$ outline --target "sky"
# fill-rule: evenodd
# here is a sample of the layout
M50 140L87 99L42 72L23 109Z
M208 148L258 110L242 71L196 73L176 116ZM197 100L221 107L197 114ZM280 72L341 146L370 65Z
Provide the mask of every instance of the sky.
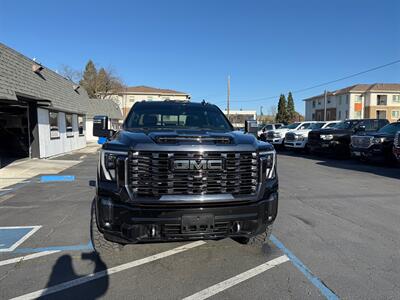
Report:
M276 106L280 94L305 88L353 74L400 59L400 0L335 0L328 1L314 0L290 1L216 0L112 1L46 0L38 1L0 0L0 41L31 58L37 58L45 67L59 71L64 64L81 71L90 58L99 66L111 67L128 86L143 85L177 90L191 93L193 101L205 100L218 105L222 109L226 109L227 87L227 76L231 77L231 109L256 110L267 114L272 106ZM400 62L391 66L332 84L303 92L294 93L296 109L303 114L305 98L322 93L324 89L332 90L359 83L400 83Z

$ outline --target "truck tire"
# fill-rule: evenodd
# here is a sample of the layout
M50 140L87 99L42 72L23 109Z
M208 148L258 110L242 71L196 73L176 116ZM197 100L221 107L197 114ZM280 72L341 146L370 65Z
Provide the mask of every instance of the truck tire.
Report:
M272 225L269 225L265 231L265 232L259 234L250 238L240 237L236 237L232 239L236 241L236 242L253 247L258 247L262 248L265 244L267 244L269 240L269 238L272 232Z
M90 230L91 240L95 253L100 256L105 256L110 255L123 249L123 245L109 241L105 238L103 234L99 231L97 224L96 216L95 211L95 201L93 201L91 211L91 217Z

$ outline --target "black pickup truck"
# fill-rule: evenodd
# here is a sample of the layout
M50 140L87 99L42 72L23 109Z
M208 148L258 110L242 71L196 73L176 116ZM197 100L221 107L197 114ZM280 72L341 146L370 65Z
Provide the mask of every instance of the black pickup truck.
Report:
M351 138L351 152L352 156L363 160L367 160L382 161L391 162L395 161L395 157L393 153L393 147L396 133L400 130L400 122L394 122L383 127L376 132L373 132L362 134L353 135Z
M108 141L103 144L100 154L97 178L96 196L93 203L92 214L91 233L93 245L98 253L119 249L122 245L132 243L170 241L232 238L240 243L252 245L259 245L266 242L277 213L278 203L278 178L276 168L276 153L270 144L260 141L253 135L235 131L229 121L217 106L206 103L194 103L178 101L144 101L134 104L123 124L122 130L115 132L108 130L106 117L97 116L94 120L93 132L95 136L107 137Z
M344 157L350 156L350 148L351 136L357 133L377 131L384 126L389 123L388 120L382 119L348 119L337 124L332 128L309 131L308 138L309 149L311 153L329 153L337 156Z

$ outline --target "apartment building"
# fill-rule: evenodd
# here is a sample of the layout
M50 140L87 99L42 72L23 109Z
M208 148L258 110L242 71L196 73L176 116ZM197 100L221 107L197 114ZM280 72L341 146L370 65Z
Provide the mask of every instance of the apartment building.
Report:
M256 111L235 110L230 110L229 115L228 114L227 110L223 110L224 113L228 118L232 124L235 128L244 128L246 119L247 120L256 120L257 116Z
M325 93L305 99L305 116L306 120L313 120L318 121L325 120L336 120L370 118L374 118L387 119L391 122L397 121L400 117L400 83L376 83L374 84L358 84L340 89L335 91Z
M128 87L124 89L115 95L110 95L109 99L110 98L114 100L119 106L124 117L126 116L131 108L136 102L145 100L148 101L178 100L186 101L191 98L190 94L173 90L167 89L161 89L152 87L144 86L134 86L132 87Z

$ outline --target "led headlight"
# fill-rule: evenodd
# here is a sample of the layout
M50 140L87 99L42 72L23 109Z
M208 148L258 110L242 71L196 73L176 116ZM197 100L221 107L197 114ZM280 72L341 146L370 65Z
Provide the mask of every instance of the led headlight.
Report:
M299 141L304 141L305 138L306 137L301 134L296 134L296 140Z
M264 151L266 152L261 152L259 153L260 157L262 172L265 172L265 178L268 179L272 179L275 177L276 157L276 152L274 151Z
M321 135L320 138L324 140L332 140L333 139L333 135L331 134L327 134L329 135Z
M282 136L280 132L274 132L274 137L278 138L282 138L280 137Z
M373 144L379 144L384 142L385 140L385 138L373 138L372 141Z
M101 150L100 153L100 163L102 171L106 180L111 181L115 181L116 179L117 160L121 157L125 158L128 154L127 152L117 151L105 150Z

